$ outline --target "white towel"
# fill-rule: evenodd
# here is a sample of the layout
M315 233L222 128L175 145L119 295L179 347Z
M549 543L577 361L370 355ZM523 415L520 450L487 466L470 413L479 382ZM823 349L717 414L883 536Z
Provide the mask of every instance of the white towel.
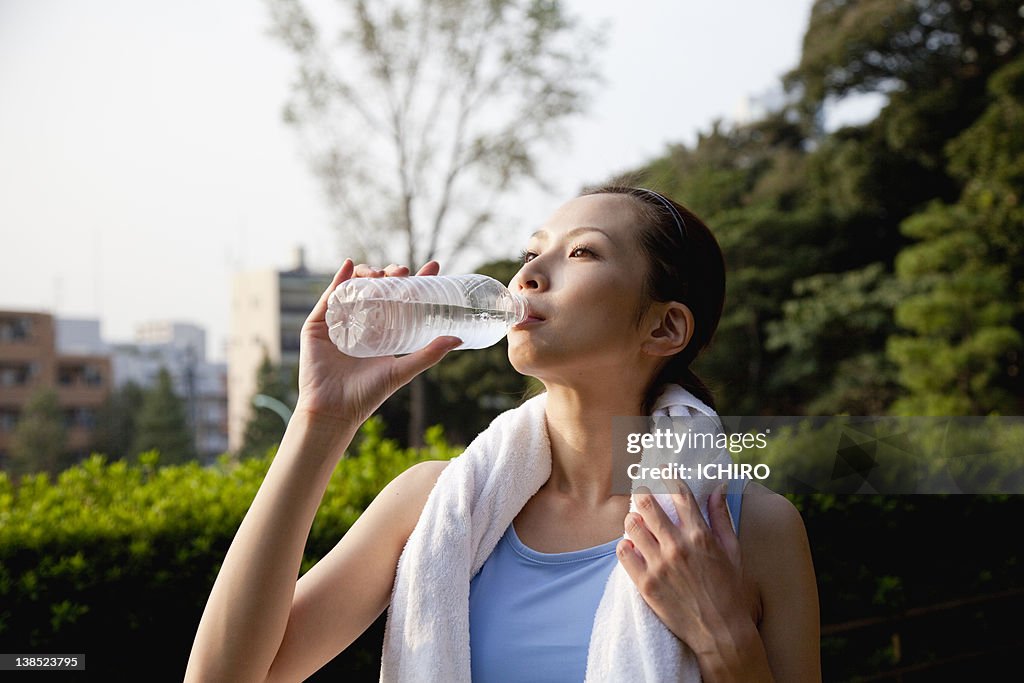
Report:
M551 476L551 456L545 420L546 393L498 416L441 474L400 557L386 625L380 680L384 683L419 683L425 680L464 683L471 681L469 630L469 584L521 509ZM597 610L589 648L586 678L587 683L657 681L698 682L702 678L693 652L670 632L646 603L620 563L615 565ZM670 383L654 405L654 416L709 416L720 425L714 411L683 388ZM717 481L688 481L707 521L707 498ZM671 519L678 524L678 516L668 494L655 495ZM641 464L650 464L665 456L643 452Z

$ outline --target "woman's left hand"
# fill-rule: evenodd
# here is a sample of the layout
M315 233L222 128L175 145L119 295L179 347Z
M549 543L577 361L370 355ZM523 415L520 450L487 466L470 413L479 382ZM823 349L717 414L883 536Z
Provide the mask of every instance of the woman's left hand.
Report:
M623 539L616 548L619 560L646 602L666 626L698 655L713 653L732 634L759 621L759 601L751 584L743 575L739 541L733 529L725 501L723 485L710 496L708 507L711 526L707 524L689 487L682 483L677 483L678 493L670 494L680 519L678 526L673 523L649 491L636 497L639 513L630 512L625 519L625 530L632 540Z

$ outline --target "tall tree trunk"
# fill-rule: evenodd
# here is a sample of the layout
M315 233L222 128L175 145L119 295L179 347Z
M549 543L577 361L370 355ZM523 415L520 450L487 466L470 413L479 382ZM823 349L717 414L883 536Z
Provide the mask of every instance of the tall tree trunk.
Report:
M424 444L423 438L426 426L426 381L422 375L418 375L410 382L410 404L408 430L408 440L411 447L421 448Z

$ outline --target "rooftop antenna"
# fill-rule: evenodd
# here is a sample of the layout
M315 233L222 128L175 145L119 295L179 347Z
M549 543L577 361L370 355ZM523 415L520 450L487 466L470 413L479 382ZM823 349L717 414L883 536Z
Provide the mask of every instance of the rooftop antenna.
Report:
M62 298L63 280L62 275L58 274L53 277L53 299L52 312L56 316L61 308Z
M102 228L97 226L94 230L94 257L93 262L94 266L93 270L94 278L94 305L97 318L102 319L102 275L103 271L102 264Z

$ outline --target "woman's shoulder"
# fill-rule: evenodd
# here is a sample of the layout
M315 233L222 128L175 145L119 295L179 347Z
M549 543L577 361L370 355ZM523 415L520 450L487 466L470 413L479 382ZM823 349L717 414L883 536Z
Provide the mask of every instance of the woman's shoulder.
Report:
M389 487L394 489L397 494L405 498L410 502L420 502L421 509L441 474L451 462L446 460L428 460L419 462L411 466L395 478Z
M754 519L749 519L749 523L762 531L769 532L768 526L774 527L779 524L791 529L794 524L799 522L802 527L802 518L798 510L788 498L773 491L755 481L750 481L744 486L742 508L744 515L749 512ZM748 523L748 519L745 515L743 519L744 525Z
M756 482L749 482L744 490L739 538L745 570L756 583L763 601L786 576L792 576L809 557L809 543L802 515L790 500Z
M451 461L447 460L427 460L416 463L403 472L398 478L404 478L410 481L410 485L420 488L426 488L427 495L438 478Z
M747 484L743 492L742 501L742 519L739 536L742 550L746 552L748 546L752 549L778 552L780 542L798 542L806 540L806 532L801 514L789 499L753 481Z
M383 509L399 515L397 528L402 529L403 533L401 540L403 546L417 523L431 491L442 473L450 461L436 460L428 460L414 464L393 479L381 492L378 496L385 496Z

